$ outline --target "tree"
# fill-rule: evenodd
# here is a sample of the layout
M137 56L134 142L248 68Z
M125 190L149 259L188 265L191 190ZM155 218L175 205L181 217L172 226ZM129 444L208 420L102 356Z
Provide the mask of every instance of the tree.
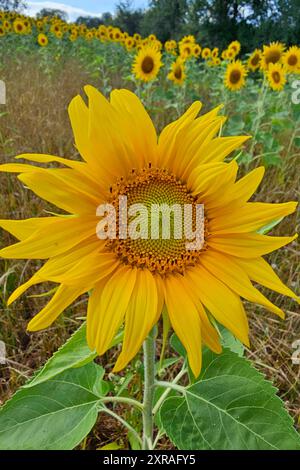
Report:
M179 38L181 35L185 25L188 11L188 0L150 0L150 8L146 11L141 24L142 32L145 35L153 33L162 41L165 41L172 38Z
M89 28L98 28L99 26L99 25L103 24L103 20L102 19L98 17L85 16L81 16L77 18L76 23L77 24L84 24Z
M132 0L120 0L116 7L116 11L114 19L114 24L121 29L128 32L131 36L132 35L137 32L140 32L140 26L144 15L141 9L137 9L139 10L134 10L132 6Z
M286 3L290 4L294 2L299 4L299 0L267 0L263 1L257 0L190 0L189 5L189 16L187 26L188 31L196 35L201 44L212 45L217 45L220 47L226 47L230 41L237 39L243 44L245 52L248 51L277 36L277 40L287 35L282 32L283 36L280 36L278 29L278 23L280 15L279 3Z
M106 12L104 13L103 13L101 18L104 25L108 26L113 24L113 17L111 13L110 12Z
M59 18L64 21L68 21L68 17L67 13L61 10L57 9L48 8L44 8L39 12L36 14L37 18L50 17L55 17Z
M20 12L26 9L26 5L24 1L22 0L0 0L0 10L9 11L13 11Z

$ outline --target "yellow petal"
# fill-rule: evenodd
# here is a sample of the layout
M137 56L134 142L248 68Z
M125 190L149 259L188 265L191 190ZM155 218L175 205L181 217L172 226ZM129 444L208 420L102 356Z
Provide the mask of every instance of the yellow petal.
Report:
M46 328L50 326L64 310L74 302L77 298L89 289L83 286L69 287L62 285L58 288L55 294L51 300L42 311L33 318L29 323L27 327L28 331L38 331Z
M244 143L251 138L248 136L238 136L234 137L219 137L210 141L204 146L201 149L203 156L201 159L201 163L217 162L221 162L233 152L233 151L242 146L243 142Z
M0 220L0 227L10 233L19 240L24 240L30 237L33 233L42 228L52 224L54 219L51 217L42 217L40 218L34 218L22 220Z
M297 203L291 202L279 204L258 203L254 202L252 203L247 203L243 206L234 210L227 214L219 216L209 222L209 230L211 234L219 235L229 233L233 233L254 232L271 222L291 214L297 209Z
M113 370L117 372L124 368L139 351L143 342L153 327L156 319L158 298L156 283L151 273L147 270L138 270L137 273L136 283L125 315L125 330L122 351Z
M23 159L39 163L53 163L53 162L62 164L70 168L76 169L80 171L80 169L85 167L87 165L83 162L75 161L73 160L46 154L32 154L28 153L30 154L21 154L15 157L17 159Z
M176 140L176 138L181 129L188 125L195 119L199 112L202 106L202 102L194 102L190 107L180 118L172 123L165 127L160 135L158 143L159 160L158 163L161 167L165 167L167 162L168 162L174 151L174 147Z
M197 294L200 300L203 304L217 320L220 323L228 329L239 339L249 347L248 326L248 321L241 301L238 295L237 295L202 266L197 266L199 267L188 270L186 275L189 280L193 283Z
M84 240L94 236L96 239L96 233L97 221L96 217L69 217L67 218L53 217L53 223L50 223L38 230L25 240L13 245L0 250L0 257L16 259L46 259L60 254L68 250Z
M92 158L90 145L88 137L89 119L89 111L86 105L81 96L77 95L71 102L68 109L69 115L74 136L75 140L75 144L80 154L85 161L90 162Z
M92 350L96 349L99 355L104 354L109 347L112 340L123 321L134 287L136 280L136 270L122 265L106 283L104 287L100 280L100 285L95 287L89 301L87 319L87 337L89 346Z
M207 241L208 245L216 250L238 257L245 258L255 258L272 252L294 241L297 237L297 235L290 237L274 237L252 233L248 234L240 233L241 234L218 235L209 237Z
M201 324L201 320L195 305L186 289L182 278L178 276L171 276L165 279L164 287L165 289L165 300L171 324L175 332L185 348L187 352L189 363L195 377L198 377L201 371L202 357Z
M182 179L186 180L193 169L198 167L203 161L203 156L206 154L202 152L202 147L206 147L207 144L214 138L226 121L226 117L219 117L211 121L205 121L200 123L200 126L197 122L199 128L197 136L192 136L193 140L189 144L182 153L180 147L178 147L176 159L177 158L181 164L178 171L181 176L182 174ZM182 135L182 140L185 142L188 138Z
M234 291L240 296L247 300L261 305L265 307L282 318L284 318L284 312L273 304L251 284L250 280L245 270L241 269L238 263L236 263L234 258L208 249L201 257L201 263L212 275L216 277Z
M265 167L258 167L239 180L226 188L224 188L224 192L222 198L213 202L215 203L210 205L210 217L214 218L215 217L223 216L226 214L230 214L232 210L245 204L251 197L257 189L263 178L265 171Z
M134 149L136 153L146 166L149 163L156 164L157 160L156 150L157 146L157 136L155 128L152 121L139 98L135 94L128 90L123 89L121 90L114 90L111 94L111 104L117 111L120 117L120 122L124 128L124 132L134 145Z
M95 214L100 201L100 196L98 200L93 199L92 194L87 194L81 190L80 178L78 176L78 185L76 187L68 183L68 174L64 172L74 171L72 170L46 170L23 174L18 177L25 185L41 198L68 212L72 214L82 214L86 213ZM59 176L58 172L62 172Z
M237 258L236 263L240 265L247 273L251 280L260 284L272 290L289 297L294 298L299 302L299 297L283 283L269 264L262 258L245 259Z

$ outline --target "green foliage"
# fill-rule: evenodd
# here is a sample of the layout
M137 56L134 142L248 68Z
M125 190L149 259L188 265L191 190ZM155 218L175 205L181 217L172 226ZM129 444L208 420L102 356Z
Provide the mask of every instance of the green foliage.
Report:
M75 448L92 428L96 421L102 397L107 393L108 387L102 380L104 371L100 366L92 363L78 369L70 369L62 374L52 378L46 382L27 388L20 389L11 400L7 402L0 412L0 450L66 450Z
M152 33L156 34L161 41L165 41L171 38L179 38L183 30L188 9L188 0L150 0L150 8L145 12L144 17L141 23L141 28L142 34L147 35Z
M40 12L37 13L37 18L49 17L54 18L58 18L64 21L68 21L68 17L67 13L62 10L58 9L47 8L43 8Z
M97 354L91 351L88 346L86 340L86 324L83 324L71 337L49 360L45 365L24 388L30 388L53 378L71 368L80 367L94 360Z
M251 450L300 449L300 438L293 426L292 420L286 411L273 386L244 359L229 351L225 351L222 355L217 356L209 351L205 352L205 367L198 382L182 391L182 396L167 398L160 410L160 422L164 430L178 448L188 450L207 450L211 449L224 450Z

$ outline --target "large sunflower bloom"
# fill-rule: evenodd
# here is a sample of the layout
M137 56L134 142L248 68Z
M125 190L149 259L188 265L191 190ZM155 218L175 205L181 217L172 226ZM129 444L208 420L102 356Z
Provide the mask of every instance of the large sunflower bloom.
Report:
M291 214L295 209L296 203L268 204L248 201L262 180L264 169L259 167L237 182L237 162L224 163L224 159L245 142L249 137L220 137L219 132L226 118L217 115L220 107L197 118L202 103L196 101L181 118L167 126L158 138L152 122L138 98L127 90L112 91L110 103L93 87L87 86L85 90L89 100L89 106L79 95L70 103L69 111L76 146L82 157L80 162L47 155L23 155L18 157L40 163L54 162L65 167L47 169L27 164L15 163L1 165L0 171L18 173L21 181L39 196L52 203L69 214L20 221L1 220L0 225L16 237L19 242L0 251L2 258L47 260L41 269L29 280L12 294L8 302L12 303L31 286L48 280L58 284L55 294L43 310L30 321L27 329L34 331L46 328L77 298L85 292L90 292L87 315L87 338L90 348L102 355L108 349L115 334L124 323L124 338L122 350L115 366L116 371L123 369L139 350L144 339L158 320L165 304L173 328L186 349L192 371L198 377L201 367L201 343L205 344L218 354L221 350L220 339L209 318L208 312L245 344L249 346L247 317L240 297L259 304L283 318L283 312L260 293L251 281L261 284L290 297L296 297L279 279L262 256L292 242L296 237L277 237L258 234L258 230L275 219ZM200 251L187 251L183 240L131 239L99 240L96 234L96 227L100 220L96 215L98 204L115 201L121 195L126 195L131 202L154 203L205 204L205 245Z

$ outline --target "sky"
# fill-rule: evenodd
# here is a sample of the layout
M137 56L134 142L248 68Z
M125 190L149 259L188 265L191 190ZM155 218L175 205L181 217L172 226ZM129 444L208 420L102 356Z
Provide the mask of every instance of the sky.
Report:
M104 12L114 12L115 6L118 2L117 0L62 0L58 1L46 0L31 0L26 2L28 6L26 13L33 16L43 8L56 8L65 11L68 15L70 21L76 20L78 16L100 16ZM147 0L133 0L133 6L137 8L141 7L142 8L147 6Z

